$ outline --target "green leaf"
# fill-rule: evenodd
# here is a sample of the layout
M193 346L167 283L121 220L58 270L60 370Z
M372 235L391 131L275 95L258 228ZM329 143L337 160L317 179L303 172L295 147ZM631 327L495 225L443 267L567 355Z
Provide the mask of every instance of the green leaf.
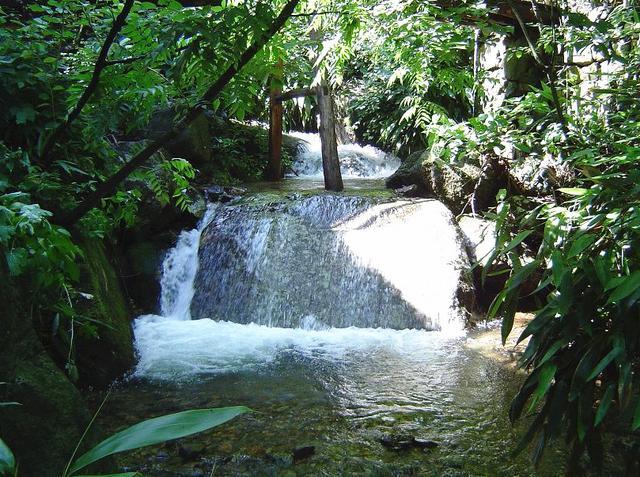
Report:
M595 359L598 357L601 347L596 343L591 346L591 347L584 355L578 364L573 375L569 395L569 401L574 401L580 394L584 385L587 381L587 378L592 371Z
M595 417L594 426L597 427L602 421L606 415L611 404L613 398L615 394L615 384L610 384L604 394L601 400Z
M597 236L593 234L587 234L579 237L572 243L568 253L568 258L571 258L581 254L585 250L593 244L597 240Z
M640 286L640 271L636 271L624 279L615 289L607 301L608 304L617 302L625 298L635 292Z
M10 448L6 445L2 439L0 439L0 475L14 475L15 471L16 463L15 458Z
M632 431L636 431L640 426L640 400L639 398L636 404L635 412L634 413L632 427Z
M69 471L70 475L92 463L107 456L117 453L184 437L210 429L226 422L242 414L251 411L246 406L192 410L158 417L143 421L113 435L106 439L84 454L73 463Z
M541 365L545 363L555 355L558 350L567 344L567 340L557 340L550 346L544 356L540 362L540 366Z
M588 189L580 188L559 188L558 191L565 194L575 196L581 196L588 192Z
M507 290L512 290L517 288L537 269L539 265L539 261L537 259L517 269L509 279L507 283Z
M524 231L519 233L506 245L502 251L504 253L505 253L511 250L521 243L524 240L534 231L530 230L526 230Z
M615 359L621 355L624 351L624 341L620 340L617 340L614 345L613 349L602 359L587 378L587 381L590 381L596 377Z
M549 388L557 370L557 366L552 363L545 363L542 367L538 379L538 384L536 389L533 394L532 399L529 410L533 410L538 401L544 396Z

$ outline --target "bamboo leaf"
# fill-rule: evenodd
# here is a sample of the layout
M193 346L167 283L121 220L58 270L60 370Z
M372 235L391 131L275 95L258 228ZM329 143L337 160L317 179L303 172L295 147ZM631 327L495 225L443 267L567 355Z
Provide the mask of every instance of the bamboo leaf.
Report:
M587 378L587 381L590 381L596 377L615 359L621 355L624 351L624 340L617 340L614 344L613 348L596 366L591 373Z
M589 189L579 188L559 188L558 191L565 194L573 196L581 196L587 193Z
M610 384L604 394L601 400L595 417L594 426L597 427L602 421L606 415L614 397L616 388L615 384Z
M224 423L251 410L241 406L235 407L191 410L158 417L143 421L113 435L106 439L84 454L73 463L69 471L70 475L92 463L107 456L124 451L135 449L187 436L204 431Z
M608 304L617 302L627 297L636 291L640 286L640 271L636 271L630 275L617 286L607 301Z

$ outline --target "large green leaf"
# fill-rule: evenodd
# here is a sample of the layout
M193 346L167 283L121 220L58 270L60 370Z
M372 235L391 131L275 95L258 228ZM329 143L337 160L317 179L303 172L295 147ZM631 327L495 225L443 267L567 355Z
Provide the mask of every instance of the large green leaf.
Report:
M0 439L0 476L10 476L14 475L16 463L15 458L10 448L6 445L2 439Z
M125 472L127 473L109 474L87 475L79 475L75 477L141 477L144 475L138 472Z
M617 285L615 289L609 297L607 303L612 303L617 302L625 298L635 292L640 286L640 271L635 271L630 276L626 277Z
M107 456L124 451L130 450L188 436L206 430L224 423L239 415L251 411L246 407L241 406L237 407L191 410L158 417L143 421L113 435L106 439L84 454L74 462L69 471L70 476L90 464Z

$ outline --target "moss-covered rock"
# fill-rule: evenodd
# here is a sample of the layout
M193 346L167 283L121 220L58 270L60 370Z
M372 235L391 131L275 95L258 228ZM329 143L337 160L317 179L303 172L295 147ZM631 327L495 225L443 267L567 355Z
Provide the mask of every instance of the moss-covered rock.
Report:
M84 253L84 262L81 268L82 276L80 290L89 294L91 298L82 301L77 305L79 313L93 320L95 328L84 327L79 329L76 345L76 362L82 384L103 387L122 375L132 367L134 360L133 337L131 327L131 312L123 292L119 276L114 265L115 261L109 259L103 242L96 239L85 239L78 242ZM112 258L115 253L110 253Z
M418 151L411 154L403 160L400 166L395 173L390 176L386 181L387 188L397 189L405 186L416 185L418 189L418 193L425 197L433 195L433 190L431 184L430 169L430 165L426 151Z
M35 332L28 311L28 304L21 301L15 289L3 273L0 283L0 299L2 303L2 326L0 330L0 379L4 384L0 385L0 402L19 402L19 406L0 407L0 435L14 452L19 463L21 476L51 477L60 475L91 416L80 393L51 359Z
M486 157L482 165L463 162L458 165L435 159L426 151L420 151L412 154L405 159L398 170L386 180L386 184L388 188L396 189L407 186L415 185L417 194L423 197L433 197L441 201L455 214L473 210L477 212L486 209L495 203L495 196L501 187L505 187L507 178L504 168L492 158Z

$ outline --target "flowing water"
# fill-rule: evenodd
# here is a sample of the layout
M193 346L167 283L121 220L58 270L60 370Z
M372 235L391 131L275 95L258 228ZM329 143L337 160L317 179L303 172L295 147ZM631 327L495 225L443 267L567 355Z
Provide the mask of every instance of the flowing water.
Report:
M174 248L167 252L162 271L160 314L140 316L134 326L139 362L132 377L115 391L101 419L103 426L114 429L147 417L188 408L247 405L256 411L212 431L167 446L135 452L119 459L124 467L143 471L147 476L262 475L386 475L535 475L526 456L510 458L519 430L511 427L506 418L508 403L520 379L514 369L469 346L477 335L465 331L466 312L461 292L468 284L469 263L462 238L448 210L434 200L397 200L384 193L329 194L316 189L318 153L312 144L297 160L306 176L288 180L288 191L261 190L230 204L212 204L196 229L182 232ZM382 186L370 180L397 168L397 160L376 150L352 145L340 154L347 176L365 175L346 186L365 180L368 188ZM553 455L537 473L555 476Z

